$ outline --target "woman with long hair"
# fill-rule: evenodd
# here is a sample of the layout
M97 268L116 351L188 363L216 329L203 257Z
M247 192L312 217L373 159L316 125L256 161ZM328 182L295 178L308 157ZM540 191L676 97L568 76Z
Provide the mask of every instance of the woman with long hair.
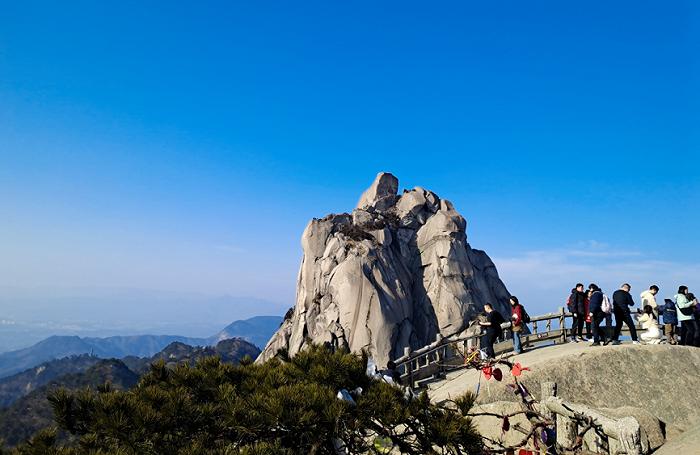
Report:
M661 332L659 329L658 323L651 305L645 305L643 309L643 313L639 316L638 320L645 332L640 335L641 340L650 344L659 344L661 340Z
M518 298L515 295L510 297L511 310L512 336L514 353L519 355L522 351L522 346L520 338L520 333L523 329L523 309L519 302Z

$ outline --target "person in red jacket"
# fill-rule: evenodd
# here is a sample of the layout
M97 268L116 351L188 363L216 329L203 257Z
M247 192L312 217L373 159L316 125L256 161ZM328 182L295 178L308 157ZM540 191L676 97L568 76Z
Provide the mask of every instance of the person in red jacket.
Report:
M590 296L591 292L589 291L586 295L585 302L584 300L585 313L586 337L588 341L592 342L592 320L589 311L590 300Z
M512 315L511 318L512 326L513 346L515 354L520 354L522 351L522 347L520 337L520 333L523 329L523 308L520 304L518 299L515 295L510 297L511 311Z

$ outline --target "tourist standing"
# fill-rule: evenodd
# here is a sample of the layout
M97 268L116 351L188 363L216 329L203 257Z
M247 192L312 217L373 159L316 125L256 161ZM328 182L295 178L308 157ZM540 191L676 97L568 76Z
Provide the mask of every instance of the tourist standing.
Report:
M674 296L677 309L677 318L681 325L681 329L680 344L684 345L699 346L698 340L700 337L700 333L698 333L698 325L694 317L694 308L697 303L695 299L692 300L688 298L688 286L680 286L677 294Z
M665 299L665 304L663 308L663 316L664 330L667 342L672 345L678 344L677 343L675 335L678 323L676 306L674 301L670 299Z
M506 322L501 314L493 308L493 306L489 303L484 304L484 310L486 314L486 321L480 321L479 324L487 330L484 338L483 338L485 346L484 351L489 358L494 358L495 354L493 346L497 339L501 336L502 332L501 324Z
M573 316L572 327L572 334L571 341L574 342L583 341L583 329L586 317L585 314L585 305L586 295L584 292L584 285L579 282L573 290L569 299L569 308Z
M522 351L522 348L520 334L523 330L525 312L517 297L515 296L510 296L511 311L512 327L513 345L514 353L519 355Z
M641 301L640 306L643 310L647 305L651 307L655 317L658 319L659 315L659 311L658 306L656 300L656 296L659 291L659 287L656 285L652 285L649 289L645 291L640 294Z
M630 293L631 286L626 283L613 293L613 309L615 317L615 329L612 344L620 344L619 338L623 323L625 323L628 327L634 344L639 344L637 336L635 324L630 313L630 308L634 306L635 304Z
M603 341L603 344L607 344L605 333L601 333L600 323L605 319L605 314L602 309L603 299L603 294L601 289L597 285L592 283L588 286L591 292L589 307L589 312L592 322L593 341L592 346L600 346L600 342Z

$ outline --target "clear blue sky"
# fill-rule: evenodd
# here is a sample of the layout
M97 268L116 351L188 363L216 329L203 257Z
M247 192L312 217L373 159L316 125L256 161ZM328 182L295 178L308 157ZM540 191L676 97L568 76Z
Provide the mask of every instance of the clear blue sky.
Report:
M64 287L152 289L174 292L258 297L272 303L258 307L265 314L291 306L300 256L299 237L309 218L349 210L379 170L397 174L403 187L423 186L452 201L468 220L470 242L492 255L510 289L543 309L559 304L573 282L597 280L609 287L630 280L638 291L652 280L661 282L667 294L681 281L700 286L700 150L699 9L693 2L371 2L72 2L4 2L0 21L0 284L10 296L15 289Z

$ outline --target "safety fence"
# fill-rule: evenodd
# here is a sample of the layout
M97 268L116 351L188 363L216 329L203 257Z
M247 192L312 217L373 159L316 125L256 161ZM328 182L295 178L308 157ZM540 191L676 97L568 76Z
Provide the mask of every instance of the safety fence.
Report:
M484 333L480 332L469 335L444 337L438 333L434 342L414 351L409 347L404 348L404 355L395 360L405 384L415 388L417 383L444 375L447 371L457 369L463 366L464 355L480 347L480 340ZM524 348L549 344L558 344L565 343L570 333L570 329L566 328L566 320L574 316L562 307L556 312L532 317L527 325L529 330L520 334L521 343ZM511 322L502 323L503 335L494 345L494 351L498 355L512 351ZM605 322L600 326L605 330L609 330L610 326L604 327ZM628 330L624 325L624 333Z

